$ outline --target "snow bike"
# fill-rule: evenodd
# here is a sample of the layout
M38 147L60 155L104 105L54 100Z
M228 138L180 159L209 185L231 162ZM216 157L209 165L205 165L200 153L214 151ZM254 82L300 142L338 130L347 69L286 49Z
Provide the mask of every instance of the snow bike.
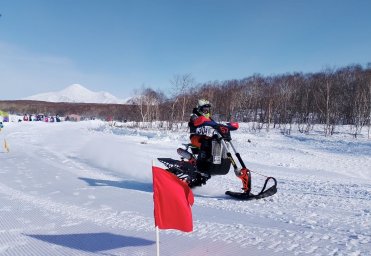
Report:
M178 148L177 153L181 156L181 160L177 160L170 158L158 158L159 161L164 164L167 168L166 170L174 174L179 178L187 182L190 188L204 185L208 179L215 175L226 175L229 171L232 164L236 176L242 181L242 188L243 192L226 191L225 194L237 199L242 200L260 199L274 195L277 191L277 182L275 178L266 176L256 172L252 171L246 167L240 155L235 148L231 140L230 131L238 129L238 123L226 123L215 128L207 126L201 127L196 129L196 134L199 135L206 136L211 146L211 156L208 160L207 166L203 165L200 169L199 158L200 149L195 147L191 144L183 144L186 149ZM257 194L251 193L251 173L253 172L266 178L262 190ZM240 165L239 168L233 157L230 149L231 147ZM269 181L273 181L273 185L268 188L267 187Z

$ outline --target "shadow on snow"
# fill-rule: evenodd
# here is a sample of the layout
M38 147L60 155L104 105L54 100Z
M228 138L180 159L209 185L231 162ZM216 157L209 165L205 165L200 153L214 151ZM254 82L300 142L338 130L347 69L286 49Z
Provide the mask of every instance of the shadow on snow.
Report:
M124 247L147 246L156 243L153 241L136 237L125 236L108 233L83 233L81 234L73 234L51 235L47 235L25 234L27 236L46 242L63 246L79 250L90 252L96 252L114 249Z
M145 192L153 192L153 190L152 183L148 183L140 182L132 180L124 180L120 181L104 180L87 178L79 177L79 179L85 181L90 186L107 186L121 188L129 189L133 190L137 190Z

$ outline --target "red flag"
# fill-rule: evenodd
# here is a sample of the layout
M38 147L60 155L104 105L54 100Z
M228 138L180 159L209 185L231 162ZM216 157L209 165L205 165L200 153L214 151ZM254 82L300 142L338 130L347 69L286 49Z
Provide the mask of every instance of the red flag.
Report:
M160 229L176 229L185 232L191 232L193 229L193 224L191 207L194 202L194 197L192 192L188 185L173 174L161 168L153 166L152 169L153 178L154 204L154 209L155 225Z

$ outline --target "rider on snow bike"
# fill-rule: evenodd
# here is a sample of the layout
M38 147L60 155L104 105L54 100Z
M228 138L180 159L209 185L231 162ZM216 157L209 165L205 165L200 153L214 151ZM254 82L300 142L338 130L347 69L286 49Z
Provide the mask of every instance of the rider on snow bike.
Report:
M189 122L191 146L192 153L197 155L196 164L198 171L201 172L206 180L215 174L226 174L230 167L230 160L221 156L222 150L217 140L218 140L211 132L212 130L216 130L222 135L224 139L230 139L229 130L235 130L239 127L230 123L226 125L219 124L211 118L211 108L212 106L208 100L200 99L197 105L193 110Z
M183 144L186 148L178 148L177 151L181 157L181 161L169 158L157 158L166 166L168 171L174 174L179 178L186 182L191 188L205 184L208 179L214 175L226 175L229 171L232 165L235 174L242 182L243 186L242 188L243 192L226 191L226 194L237 199L243 200L258 199L274 195L277 191L276 187L277 183L275 178L266 176L266 180L262 189L258 194L251 194L251 171L245 165L240 155L237 151L232 142L230 132L239 128L237 123L218 124L211 117L211 104L206 100L203 99L198 101L197 107L193 109L189 123L191 144ZM232 156L232 150L238 159L239 166ZM267 188L267 182L273 180L273 186Z

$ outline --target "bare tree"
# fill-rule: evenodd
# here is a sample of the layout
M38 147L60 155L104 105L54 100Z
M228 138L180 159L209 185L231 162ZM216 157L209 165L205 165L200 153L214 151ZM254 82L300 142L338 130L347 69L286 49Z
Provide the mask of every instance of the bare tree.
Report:
M159 91L156 91L150 88L145 88L143 85L140 91L136 91L136 96L133 98L131 103L135 105L139 108L139 112L141 116L142 122L151 122L155 120L159 120L160 118L160 104L161 104L165 101L165 97L163 93Z
M183 123L187 107L189 96L189 91L191 87L195 85L195 80L189 72L188 74L180 75L175 75L173 79L171 81L172 86L173 84L173 89L174 93L173 94L174 98L172 110L172 113L174 113L176 105L180 104L180 119Z
M371 121L371 63L368 63L366 72L365 73L366 86L368 87L368 105L367 103L368 109L367 115L368 123L368 139L370 139Z
M329 70L325 71L327 72L321 74L317 76L315 87L316 87L316 94L314 95L314 99L316 103L318 109L324 117L325 119L325 123L324 130L325 136L332 134L333 130L331 126L330 120L331 108L331 103L332 83L331 78L332 72Z

